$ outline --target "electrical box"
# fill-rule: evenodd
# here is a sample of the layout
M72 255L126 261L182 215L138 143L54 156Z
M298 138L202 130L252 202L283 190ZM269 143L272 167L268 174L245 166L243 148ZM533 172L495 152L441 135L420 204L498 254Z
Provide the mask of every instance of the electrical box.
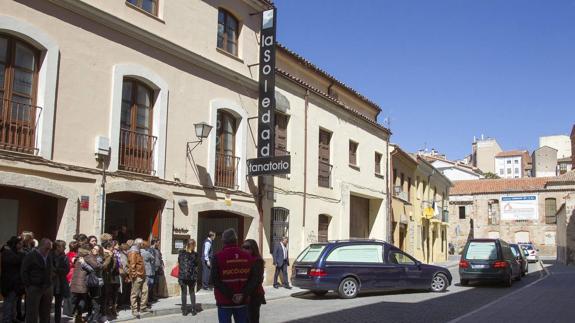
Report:
M95 154L101 156L109 156L110 154L110 141L108 137L101 136L97 136L95 142Z

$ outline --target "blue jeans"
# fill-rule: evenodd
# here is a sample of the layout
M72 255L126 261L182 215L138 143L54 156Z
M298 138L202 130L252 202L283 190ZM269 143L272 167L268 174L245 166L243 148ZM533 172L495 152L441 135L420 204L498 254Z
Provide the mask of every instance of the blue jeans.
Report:
M247 323L247 306L240 306L242 307L226 308L222 307L218 307L218 315L219 323L231 323L232 315L235 323Z

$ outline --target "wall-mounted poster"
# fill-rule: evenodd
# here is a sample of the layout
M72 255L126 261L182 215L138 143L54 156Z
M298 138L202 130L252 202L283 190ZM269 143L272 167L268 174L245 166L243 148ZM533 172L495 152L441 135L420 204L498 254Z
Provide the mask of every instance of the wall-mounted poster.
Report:
M536 220L539 218L538 213L538 200L537 196L533 195L534 196L511 196L501 197L500 202L500 209L501 213L500 220Z

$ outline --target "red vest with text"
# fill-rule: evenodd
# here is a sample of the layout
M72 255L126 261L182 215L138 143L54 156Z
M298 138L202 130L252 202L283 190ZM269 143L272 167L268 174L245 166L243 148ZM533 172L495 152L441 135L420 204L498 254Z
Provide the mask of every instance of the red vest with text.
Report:
M240 294L247 282L254 259L247 253L235 245L224 246L222 251L218 252L215 256L217 262L220 280L232 290L234 294ZM228 306L238 305L240 304L235 304L216 288L214 288L214 292L217 305ZM247 304L248 299L244 299L243 304Z

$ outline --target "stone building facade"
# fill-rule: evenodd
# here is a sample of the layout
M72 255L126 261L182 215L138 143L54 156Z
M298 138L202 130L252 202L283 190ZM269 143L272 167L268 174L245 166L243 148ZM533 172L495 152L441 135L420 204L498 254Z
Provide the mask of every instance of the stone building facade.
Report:
M459 252L469 238L500 238L511 243L522 242L533 242L544 256L556 256L557 211L563 203L563 197L570 192L569 188L546 185L551 178L525 178L521 179L501 179L469 181L455 181L450 197L450 239Z
M264 179L263 187L257 188L257 179L247 176L246 160L257 156L253 134L257 131L258 96L257 69L261 16L251 14L272 8L267 0L159 2L149 8L122 1L57 0L20 2L0 0L0 60L4 73L3 111L0 129L0 212L3 218L0 240L23 231L33 231L37 236L70 241L77 232L97 235L126 225L130 238L159 239L168 269L175 264L177 250L185 239L197 239L199 247L210 229L220 235L228 227L237 229L240 239L252 238L259 242L266 260L273 245L282 235L290 236L289 254L293 259L310 242L357 237L387 239L387 145L390 132L376 122L379 106L285 47L278 47L276 78L277 115L276 150L291 154L291 175ZM203 122L213 127L208 137L199 141L194 126ZM166 277L170 293L178 293L173 278ZM221 247L220 239L216 239L216 249Z

